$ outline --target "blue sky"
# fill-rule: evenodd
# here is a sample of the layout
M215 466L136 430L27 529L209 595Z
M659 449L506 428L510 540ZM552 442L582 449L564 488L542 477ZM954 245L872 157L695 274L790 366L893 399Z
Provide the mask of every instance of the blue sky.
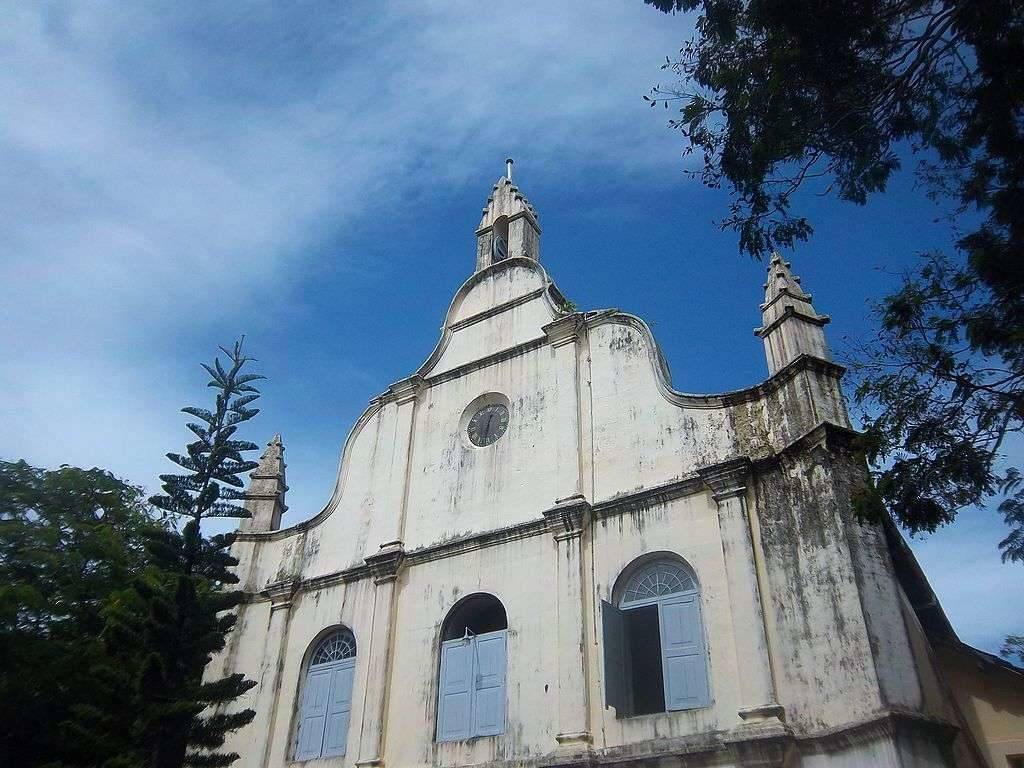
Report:
M667 112L648 109L640 97L665 76L659 66L691 32L692 19L662 16L636 0L593 2L522 0L515 2L403 2L187 4L141 3L10 4L0 32L0 279L6 290L0 313L6 348L0 359L2 453L43 465L100 465L149 488L168 466L162 456L186 441L180 406L206 400L199 362L243 332L267 377L262 413L248 434L260 444L280 430L287 446L290 524L316 513L330 495L342 441L370 398L415 369L434 346L451 295L473 270L474 235L481 207L508 154L516 158L516 180L541 213L543 264L581 310L616 306L648 319L671 365L677 390L708 393L749 386L767 375L760 343L754 336L765 266L738 255L734 236L716 228L726 199L684 176L680 139L666 127ZM815 240L789 256L820 310L834 317L828 336L837 350L871 332L867 298L881 296L920 249L947 244L937 213L904 174L886 196L861 209L813 197L803 201L817 228ZM1000 565L996 546L1005 529L992 511L967 511L955 526L913 544L962 639L994 651L1005 634L1024 630L1020 566Z

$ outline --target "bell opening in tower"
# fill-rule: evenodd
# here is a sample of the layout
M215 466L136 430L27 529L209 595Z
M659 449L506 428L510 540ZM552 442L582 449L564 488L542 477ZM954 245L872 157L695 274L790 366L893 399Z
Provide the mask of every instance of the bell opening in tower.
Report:
M509 222L507 216L501 216L496 219L492 228L492 263L504 260L508 257L508 244Z

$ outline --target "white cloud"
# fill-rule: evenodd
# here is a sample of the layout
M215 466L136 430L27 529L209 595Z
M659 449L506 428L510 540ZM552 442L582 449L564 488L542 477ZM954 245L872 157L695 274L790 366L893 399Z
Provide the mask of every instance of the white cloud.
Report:
M142 376L134 372L192 359L177 342L241 311L276 284L285 289L302 270L304 250L328 229L341 227L403 195L423 196L434 186L499 175L506 148L529 151L533 175L561 173L568 164L597 161L622 167L663 167L677 154L672 140L645 118L639 98L657 72L658 51L674 48L681 27L637 4L596 11L586 2L553 9L546 3L430 3L204 6L201 11L98 2L68 6L21 5L8 10L0 39L0 283L9 287L0 311L6 350L0 365L6 452L42 462L103 460L130 474L144 469L123 451L93 452L97 424L131 421L140 444L167 445L167 427L142 417L166 407L170 387L180 392L181 378Z

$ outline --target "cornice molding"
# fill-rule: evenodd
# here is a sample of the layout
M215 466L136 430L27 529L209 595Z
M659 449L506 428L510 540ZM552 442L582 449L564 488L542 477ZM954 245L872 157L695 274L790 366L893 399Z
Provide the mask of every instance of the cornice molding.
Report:
M582 314L574 312L561 317L542 327L547 338L553 347L559 347L565 344L573 343L577 340L579 333L585 322Z
M296 579L284 580L272 583L266 586L260 593L263 598L271 602L270 608L272 612L276 610L286 609L290 609L294 596L298 591L300 587L300 582Z
M825 421L818 424L793 440L779 450L768 456L754 460L753 464L756 471L762 471L775 466L782 462L790 461L802 454L835 456L838 452L853 450L861 433L848 427Z
M533 537L548 532L549 521L543 517L512 526L450 540L408 551L405 562L410 566L454 556L514 541Z
M381 403L393 402L399 405L415 400L418 395L426 388L423 377L417 374L411 376L400 380L390 385L388 391L377 397Z
M763 338L779 327L786 321L792 318L799 319L810 324L822 327L832 321L829 315L813 315L799 311L794 306L786 306L780 316L767 325L758 327L753 330L755 336Z
M798 294L786 287L770 301L760 304L759 309L762 313L779 301L786 297L811 305L813 297L811 293L804 293Z
M378 552L365 558L364 562L376 584L392 582L397 578L398 572L405 557L405 552L402 542L396 540L381 545Z
M582 494L575 494L563 499L557 500L555 506L541 513L548 524L548 528L557 540L578 538L589 523L591 512L591 505Z
M752 474L752 461L746 457L739 458L698 470L698 474L710 490L715 501L719 503L730 498L743 495Z
M637 491L617 495L592 504L592 515L595 520L616 516L686 496L698 494L704 490L703 480L695 473L684 478Z
M454 332L495 316L540 297L549 289L545 285L517 297L474 314L452 323L446 327Z
M529 353L546 345L548 340L546 336L533 339L512 347L492 354L486 357L471 361L426 378L425 380L428 386L432 387L442 383L456 379L468 373L488 367Z
M748 456L739 456L701 468L685 477L656 486L620 494L592 504L579 494L559 500L537 518L503 528L456 538L408 551L400 541L387 542L378 553L366 557L361 565L303 580L294 579L277 582L249 595L250 603L271 599L271 591L294 587L294 591L309 591L372 577L378 583L393 580L400 569L546 534L552 534L557 539L576 538L593 522L627 514L684 497L710 492L717 502L743 492L753 473L774 470L785 458L821 449L822 445L831 451L849 448L859 433L828 422L823 422L771 456L753 461ZM245 539L272 538L266 535L250 536Z

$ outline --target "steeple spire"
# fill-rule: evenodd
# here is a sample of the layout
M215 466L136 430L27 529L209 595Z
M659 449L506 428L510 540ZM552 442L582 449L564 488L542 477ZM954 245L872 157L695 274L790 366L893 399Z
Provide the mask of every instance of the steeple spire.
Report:
M762 325L753 332L763 340L770 374L774 374L802 355L806 355L826 360L830 358L823 328L831 319L826 315L819 315L812 305L812 296L802 288L800 278L792 273L790 263L783 260L777 252L772 254L768 268L768 279L764 285L765 301L760 307L762 315Z
M241 530L249 532L274 531L280 527L280 520L287 508L285 501L285 493L288 489L285 480L284 448L280 434L275 434L260 458L259 465L250 475L250 483L243 506L253 516L242 521Z
M541 232L536 211L512 180L512 158L506 158L506 174L495 183L482 213L482 217L476 232L477 244L476 271L480 271L494 263L512 257L525 257L539 261L539 239Z

